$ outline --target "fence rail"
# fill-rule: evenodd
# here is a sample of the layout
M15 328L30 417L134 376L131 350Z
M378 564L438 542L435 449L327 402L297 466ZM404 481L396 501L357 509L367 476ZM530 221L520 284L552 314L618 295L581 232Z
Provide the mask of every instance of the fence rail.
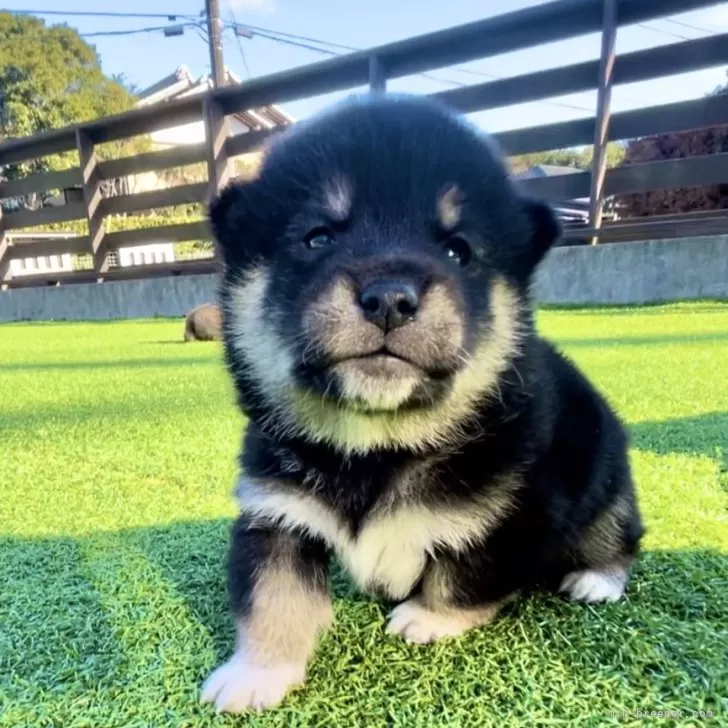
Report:
M0 144L0 168L64 152L78 152L80 166L0 182L0 200L80 186L84 199L63 205L0 213L0 285L9 287L207 272L216 269L215 259L141 265L125 268L110 267L108 253L152 241L178 242L210 238L205 221L121 231L106 230L107 217L205 201L231 177L231 158L252 151L281 128L230 135L227 116L249 109L362 86L384 92L388 80L595 32L602 34L600 59L439 92L432 95L467 114L561 95L597 89L598 99L594 117L509 131L494 135L506 154L515 155L594 143L592 171L521 182L528 192L555 202L586 197L592 202L588 229L566 229L566 237L592 236L595 242L706 234L728 231L728 215L721 212L614 222L600 220L605 196L728 182L728 153L605 169L604 161L607 142L728 124L728 94L611 114L609 99L614 86L728 64L728 33L614 56L614 43L619 27L721 3L712 0L559 0L287 71L178 101L135 109L129 112ZM97 155L98 145L188 123L204 121L206 142L102 162ZM106 181L205 162L208 180L134 194L102 197L101 184ZM93 269L40 273L13 277L11 261L33 255L53 255L62 253L87 254L93 258ZM88 223L88 236L23 243L12 232L39 226L83 220Z

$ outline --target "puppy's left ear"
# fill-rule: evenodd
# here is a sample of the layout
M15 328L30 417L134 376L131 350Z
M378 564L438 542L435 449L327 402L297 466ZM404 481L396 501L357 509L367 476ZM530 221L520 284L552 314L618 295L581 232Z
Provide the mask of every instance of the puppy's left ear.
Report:
M526 240L519 248L518 273L521 278L528 279L553 245L561 236L562 228L552 208L544 202L530 198L525 197L520 199L526 222Z

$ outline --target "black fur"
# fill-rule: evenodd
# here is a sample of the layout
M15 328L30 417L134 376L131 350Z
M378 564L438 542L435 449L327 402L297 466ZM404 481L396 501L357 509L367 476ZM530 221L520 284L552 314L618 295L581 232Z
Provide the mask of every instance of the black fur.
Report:
M628 561L636 554L642 533L628 462L626 434L617 416L582 374L534 331L528 293L534 271L560 233L554 216L546 205L520 196L497 152L481 133L431 101L386 96L352 102L296 126L271 145L257 181L230 186L211 206L211 221L226 264L221 300L227 307L225 326L226 355L249 426L241 461L246 476L276 481L282 489L310 493L337 512L355 538L370 513L396 486L398 475L419 461L432 460L430 475L412 498L436 510L490 491L502 474L519 470L524 480L513 512L483 541L458 555L443 549L436 555L452 576L454 606L491 604L516 591L543 584L554 585L570 571L602 565L585 556L580 545L589 526L620 497L632 505L619 527L618 546L603 557ZM485 396L458 441L448 446L380 448L363 453L344 453L331 444L313 442L303 433L284 433L256 386L255 375L232 345L231 290L242 273L262 261L274 280L262 308L263 325L275 325L295 354L299 385L316 390L316 379L326 368L325 360L302 363L301 318L309 300L340 270L364 271L447 280L456 289L465 330L465 349L472 353L488 315L495 278L503 279L516 293L521 305L512 313L523 333L521 348L500 376L496 396ZM256 570L262 566L274 523L262 530L235 532L231 551L230 588L235 608L244 613ZM444 186L456 182L466 200L458 232L469 243L470 261L458 268L444 254L447 236L432 222L433 202ZM354 180L353 208L346 225L327 219L314 192L339 175ZM301 536L300 572L320 586L323 546ZM325 224L335 229L337 246L312 252L301 243L310 229ZM432 392L409 405L424 408L448 394L452 370L432 374Z
M286 558L286 566L293 568L310 591L324 592L327 588L328 570L328 554L325 544L319 540L301 536L293 538L270 526L252 523L245 515L241 515L234 523L231 533L231 544L228 554L228 591L231 608L239 616L249 615L252 607L252 592L261 570L268 568L275 568L277 559Z

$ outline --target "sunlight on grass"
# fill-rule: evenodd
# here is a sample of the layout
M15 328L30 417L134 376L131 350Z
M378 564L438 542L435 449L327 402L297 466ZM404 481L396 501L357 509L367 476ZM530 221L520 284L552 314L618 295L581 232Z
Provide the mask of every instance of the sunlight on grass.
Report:
M0 326L0 436L3 442L0 491L0 726L355 726L466 726L611 724L606 711L650 709L714 710L716 726L728 720L728 384L728 304L703 303L626 309L544 310L538 324L589 374L631 427L634 471L648 532L627 601L598 608L571 605L548 594L519 601L491 626L460 640L422 648L383 635L384 606L355 592L341 572L334 573L336 627L323 638L306 689L296 692L275 712L242 720L216 716L196 703L199 681L231 647L232 631L226 607L224 564L228 526L235 509L230 497L242 427L216 343L181 344L182 322L162 320L84 324L17 324Z

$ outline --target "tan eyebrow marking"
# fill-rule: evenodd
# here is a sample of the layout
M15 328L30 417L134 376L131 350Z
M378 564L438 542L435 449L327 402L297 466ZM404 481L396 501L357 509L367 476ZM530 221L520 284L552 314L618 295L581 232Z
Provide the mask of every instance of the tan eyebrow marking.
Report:
M439 195L437 201L437 215L438 221L445 231L452 231L459 223L461 219L463 196L459 187L454 183L447 186Z
M346 179L342 177L336 177L329 180L326 184L324 190L324 205L327 212L335 222L343 222L347 220L351 212L353 197L353 191L351 183Z

